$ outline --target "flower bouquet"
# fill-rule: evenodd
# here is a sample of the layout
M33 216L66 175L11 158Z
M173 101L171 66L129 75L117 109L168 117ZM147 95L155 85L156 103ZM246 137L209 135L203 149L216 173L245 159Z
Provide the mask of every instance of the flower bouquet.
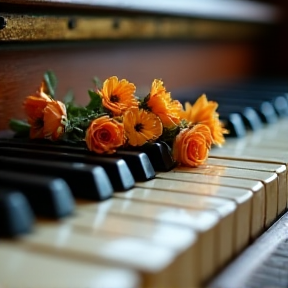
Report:
M69 94L65 97L63 102L55 99L56 77L52 72L46 72L39 90L33 95L28 96L24 101L23 105L28 121L22 121L13 119L9 122L11 129L23 135L27 134L32 139L48 139L52 141L62 141L84 145L90 150L98 154L113 154L119 149L128 149L132 147L145 145L150 142L163 141L171 146L173 159L179 164L192 167L203 164L207 158L212 144L219 145L223 144L225 140L223 135L228 133L219 120L219 116L216 111L218 104L212 101L208 101L205 95L200 96L193 106L189 103L185 103L185 107L177 100L172 99L171 93L167 92L162 80L156 79L152 82L151 88L146 97L141 98L135 97L136 89L134 84L124 79L120 80L115 76L110 77L102 83L95 77L95 88L88 91L91 101L84 107L76 105L73 100L73 96Z

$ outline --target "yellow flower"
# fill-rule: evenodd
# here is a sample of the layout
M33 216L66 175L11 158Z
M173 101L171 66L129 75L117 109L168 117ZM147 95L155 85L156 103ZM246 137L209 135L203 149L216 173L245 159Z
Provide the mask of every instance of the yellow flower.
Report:
M128 139L128 143L133 146L140 146L144 144L148 141L154 140L161 136L163 129L162 124L159 118L154 113L146 111L142 109L129 109L124 113L123 118L123 122L126 135Z
M102 103L104 107L108 109L112 112L114 116L119 116L123 114L126 110L130 108L134 108L138 107L138 102L134 95L136 88L134 84L128 82L125 78L119 81L117 77L114 76L109 78L103 83L103 87L101 91L98 91L102 98Z
M181 117L189 122L193 124L201 123L207 125L210 129L213 141L213 144L220 145L224 143L225 141L223 134L227 134L229 131L222 127L224 126L219 119L219 114L215 111L218 107L218 103L211 101L207 101L206 95L204 94L200 97L199 97L193 106L187 102L185 104L185 111L181 111Z
M86 138L85 138L88 149L97 153L102 154L104 153L111 154L116 152L116 149L124 144L126 139L125 136L123 124L113 119L108 116L102 116L92 121L89 127L86 132Z
M202 164L206 161L212 143L212 139L211 135L210 130L206 125L201 124L197 124L191 128L187 128L182 130L176 137L173 144L173 157L177 162L187 166L194 167L198 166Z
M147 105L149 109L161 119L163 126L169 128L177 126L180 122L180 113L182 109L182 106L180 102L176 100L172 100L170 93L166 91L165 87L163 85L163 81L155 79L152 84L149 96L148 95Z

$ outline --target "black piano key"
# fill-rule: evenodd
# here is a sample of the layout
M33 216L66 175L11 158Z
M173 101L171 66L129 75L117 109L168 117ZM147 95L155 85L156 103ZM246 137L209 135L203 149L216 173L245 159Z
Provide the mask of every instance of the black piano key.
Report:
M113 188L111 183L105 171L102 167L81 163L67 163L54 161L45 161L30 159L0 156L0 169L28 173L38 175L45 175L57 177L64 179L70 187L74 197L99 201L104 200L112 196Z
M280 117L287 117L288 115L288 94L284 95L286 96L280 96L276 98L273 102L275 109Z
M226 102L222 100L224 102L219 101L220 106L218 110L221 116L221 110L225 109L230 111L231 112L236 112L245 111L246 108L252 109L257 113L258 121L259 122L261 121L268 124L272 124L277 122L278 121L278 117L275 110L273 106L270 102L266 101L260 101L262 102L257 101L257 103L256 103L252 101L248 101L245 103L237 103L237 101L228 101ZM245 114L244 117L246 117Z
M155 171L164 172L170 171L175 165L176 164L172 156L171 152L171 148L164 142L159 142L155 143L146 143L145 145L134 148L147 154L153 167Z
M218 110L221 117L221 110L228 106L230 107L229 111L236 113L240 112L247 107L251 107L256 111L263 122L271 124L278 122L278 115L283 116L288 110L288 102L284 98L284 97L274 93L267 95L264 92L244 90L240 88L236 90L229 86L229 88L207 88L205 91L209 99L218 102L219 106ZM185 91L180 94L179 95L182 103L188 101L192 102L197 99L197 98L202 91L193 90L190 92Z
M229 90L225 89L217 89L206 92L211 97L221 105L224 103L228 104L230 103L234 103L241 106L251 106L261 114L264 119L266 118L269 120L265 114L265 109L263 110L261 106L263 102L267 102L266 106L270 105L269 110L269 114L273 113L275 118L277 114L280 116L287 116L288 110L288 102L286 98L278 93L273 92L236 89ZM269 123L275 123L273 122L266 122Z
M126 161L134 177L137 181L146 181L151 179L155 177L155 171L146 153L143 153L135 151L131 151L119 150L116 154Z
M14 189L4 188L0 188L0 237L14 237L31 231L33 227L34 221L34 215L26 198L18 191Z
M223 113L220 115L220 119L224 125L224 126L227 130L228 128L229 134L227 134L227 137L236 137L240 138L245 136L246 134L246 129L242 118L240 114L238 113Z
M240 108L236 106L223 105L219 110L219 114L222 115L226 115L233 112L240 114L246 127L254 131L256 131L262 128L263 127L262 122L259 116L255 110L253 108L249 107Z
M73 212L74 208L74 201L69 187L63 179L37 175L31 175L33 174L15 172L7 171L1 171L0 176L0 186L5 186L14 187L21 190L29 202L35 214L40 216L52 218L60 218L69 215Z
M133 176L126 163L123 159L107 157L102 157L98 156L75 154L53 151L39 151L28 149L10 147L12 148L4 147L0 147L0 155L5 156L34 159L42 159L52 161L60 161L75 162L91 164L102 166L105 170L113 186L116 191L124 191L129 189L133 187L135 183Z
M115 155L103 157L117 157L125 160L132 174L136 181L146 181L151 179L155 177L155 171L148 157L145 153L141 152L133 151L118 150ZM82 146L58 144L54 144L50 142L44 141L30 142L26 140L12 139L0 140L0 146L4 147L13 147L51 151L65 152L78 154L85 155L93 155L93 153L86 148Z

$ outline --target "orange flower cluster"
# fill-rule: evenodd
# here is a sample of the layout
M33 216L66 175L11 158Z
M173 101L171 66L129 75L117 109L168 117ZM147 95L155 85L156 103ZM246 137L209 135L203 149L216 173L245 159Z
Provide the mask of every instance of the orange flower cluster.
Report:
M103 89L96 91L101 97L103 106L108 110L112 117L104 116L96 119L92 121L87 131L85 139L89 150L99 153L105 153L110 154L114 153L116 148L126 145L137 146L141 146L147 142L155 140L161 136L163 128L160 118L155 114L149 111L139 108L139 102L134 94L136 90L136 86L124 79L119 81L117 77L113 76L106 80L103 84ZM106 117L106 125L95 129L102 121L102 117ZM116 118L119 122L118 125L108 125L108 122L114 123ZM96 135L105 135L104 139ZM120 137L113 137L118 134ZM100 144L101 149L98 148Z
M116 152L118 148L130 146L141 146L148 142L152 142L158 140L167 141L172 145L173 157L180 164L191 166L198 166L206 160L212 144L219 145L223 144L225 140L223 134L228 133L223 127L216 110L218 106L216 102L208 101L205 95L201 96L193 106L185 102L185 110L178 100L173 100L170 93L166 91L162 81L157 79L153 81L148 95L143 99L139 99L135 96L136 88L134 84L129 82L125 79L121 80L114 76L106 80L103 85L90 93L91 101L86 107L81 108L71 105L66 106L61 102L55 100L45 92L45 82L35 95L27 97L24 103L24 108L27 114L31 138L45 138L54 141L61 139L75 140L77 134L77 140L85 141L89 150L101 154L111 154Z

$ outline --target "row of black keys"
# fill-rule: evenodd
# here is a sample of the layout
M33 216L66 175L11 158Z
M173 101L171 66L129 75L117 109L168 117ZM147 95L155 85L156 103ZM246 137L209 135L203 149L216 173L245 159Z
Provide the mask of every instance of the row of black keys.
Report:
M7 140L1 139L0 147L0 235L16 235L30 229L33 222L34 214L46 217L58 218L73 213L74 203L73 197L99 201L109 198L114 191L125 191L133 187L135 181L145 181L155 177L155 171L169 171L175 164L171 156L169 147L164 143L146 144L141 151L119 151L116 155L103 157L94 155L80 147L47 144L45 141L29 142L19 139ZM217 101L220 105L218 110L221 118L226 124L231 136L244 136L246 130L245 125L253 130L261 129L263 123L275 123L279 117L288 117L288 99L287 94L288 86L285 82L258 81L250 82L207 88L203 91L207 94L209 100ZM191 102L199 96L200 92L189 89L189 91L175 96L183 102L187 101Z
M73 213L74 207L74 197L84 199L98 201L110 198L114 191L125 191L132 188L136 181L146 181L155 177L155 171L168 171L175 165L168 146L164 143L148 144L141 148L144 151L120 151L114 156L97 156L83 148L62 145L48 144L44 141L33 142L19 139L7 140L1 139L0 145L0 236L9 237L28 232L33 227L34 215L56 219Z
M264 124L272 124L277 122L279 118L286 117L288 116L288 81L273 80L254 80L252 81L246 81L222 85L218 84L217 86L209 87L205 87L205 89L186 89L175 95L183 104L187 101L192 102L198 98L203 93L207 94L208 99L218 102L219 106L218 111L220 115L220 119L224 122L226 127L230 132L229 136L236 137L242 137L246 135L246 130L249 129L255 131L262 128Z

